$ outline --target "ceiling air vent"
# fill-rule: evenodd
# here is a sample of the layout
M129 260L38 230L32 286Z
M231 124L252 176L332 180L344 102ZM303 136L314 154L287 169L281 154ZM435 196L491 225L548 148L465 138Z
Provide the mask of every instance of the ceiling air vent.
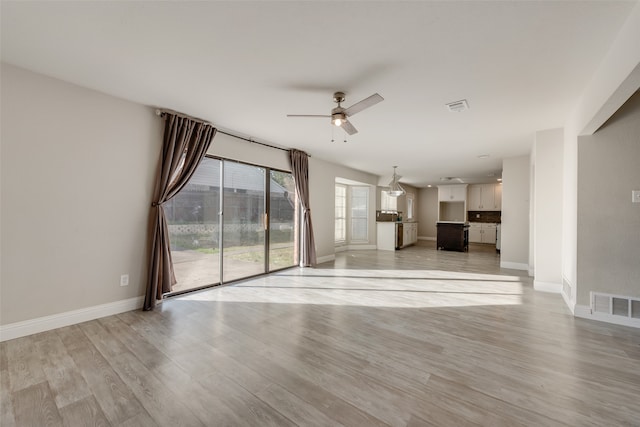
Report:
M469 107L467 100L458 100L460 101L450 102L452 103L447 103L446 106L450 112L461 112L467 110Z

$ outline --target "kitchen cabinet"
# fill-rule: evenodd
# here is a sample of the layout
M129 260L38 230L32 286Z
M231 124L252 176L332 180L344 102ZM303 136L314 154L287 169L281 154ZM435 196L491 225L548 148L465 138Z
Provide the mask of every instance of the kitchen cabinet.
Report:
M468 189L468 198L467 209L470 211L501 211L501 184L481 184L479 185L470 185Z
M443 222L437 222L437 249L449 250L462 252L468 250L469 236L469 225L461 222L449 222L451 223Z
M396 249L396 222L392 222L377 222L377 250L387 250L392 251Z
M494 188L494 205L496 209L493 210L500 211L501 211L502 201L502 184L500 183L501 184L496 184Z
M405 247L416 243L418 239L417 238L418 223L413 222L409 223L403 223L403 247Z
M469 242L473 243L477 243L496 244L496 237L497 223L470 223L469 228Z
M450 185L438 186L438 195L439 201L444 202L458 201L465 202L467 199L467 187L466 183L461 185Z

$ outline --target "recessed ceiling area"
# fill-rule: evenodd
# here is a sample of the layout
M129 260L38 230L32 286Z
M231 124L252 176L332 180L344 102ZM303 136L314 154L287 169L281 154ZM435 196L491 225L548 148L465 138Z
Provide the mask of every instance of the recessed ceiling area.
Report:
M462 177L467 183L494 182L501 172L502 158L528 154L535 131L562 127L634 6L636 1L373 2L1 2L1 61L150 106L167 108L209 120L219 128L274 145L303 149L313 156L387 178L393 165L397 165L405 183L419 187L441 184L441 177ZM359 132L351 136L331 125L330 119L287 118L287 113L326 114L335 106L331 98L337 90L346 93L346 106L378 92L385 100L349 119ZM452 114L445 104L466 99L469 109Z

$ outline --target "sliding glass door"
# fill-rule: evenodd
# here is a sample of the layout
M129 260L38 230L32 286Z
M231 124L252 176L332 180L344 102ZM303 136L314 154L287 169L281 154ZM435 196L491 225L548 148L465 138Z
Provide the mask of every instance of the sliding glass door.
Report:
M269 233L268 270L271 271L296 265L298 261L297 245L298 241L297 236L298 201L296 197L294 180L292 174L286 172L271 170L269 184L269 205L268 209Z
M223 281L226 282L263 273L265 273L265 231L266 227L265 182L266 171L264 168L228 161L224 161L223 220L223 247L222 251L223 267Z
M204 158L188 184L171 200L165 204L165 214L167 218L171 248L171 252L177 284L173 287L173 292L180 292L213 284L220 282L220 243L219 239L220 221L220 174L222 163L219 159Z
M172 255L177 282L172 291L176 293L232 281L296 265L298 261L298 249L299 212L293 179L290 173L232 161L206 157L200 164L191 180L177 196L164 206L168 221Z

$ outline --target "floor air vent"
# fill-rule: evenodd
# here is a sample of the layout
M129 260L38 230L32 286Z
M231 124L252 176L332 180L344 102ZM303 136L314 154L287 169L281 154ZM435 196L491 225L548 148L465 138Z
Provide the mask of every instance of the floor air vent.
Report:
M640 326L640 299L629 297L595 292L591 294L591 309L593 314L597 314L605 316L612 316L618 318L628 318L634 325L637 321Z

